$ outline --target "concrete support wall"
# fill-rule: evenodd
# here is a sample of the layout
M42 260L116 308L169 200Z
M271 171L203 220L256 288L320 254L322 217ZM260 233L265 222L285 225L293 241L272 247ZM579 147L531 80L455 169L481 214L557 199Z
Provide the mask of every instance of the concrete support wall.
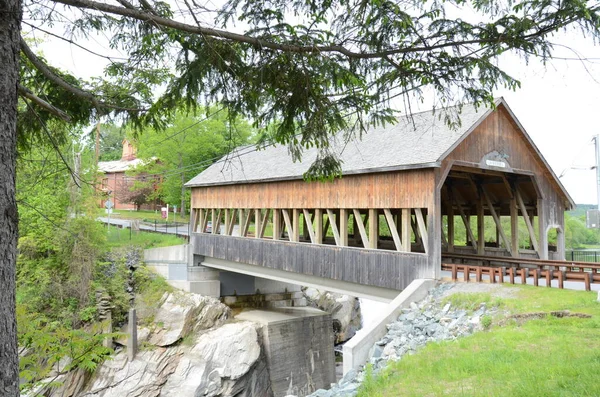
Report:
M191 244L184 245L156 248L144 250L144 261L148 267L166 279L169 284L176 288L189 292L207 296L220 297L220 290L219 271L199 265L199 260L194 261Z
M274 396L283 396L288 395L305 396L320 388L327 389L336 381L335 376L334 339L331 315L327 313L313 308L306 307L300 308L278 309L274 311L264 311L254 310L241 313L235 318L257 322L263 324L263 343L269 369L271 384Z
M368 359L369 352L373 345L387 333L387 324L395 320L399 317L402 308L406 307L412 302L418 301L427 296L428 291L435 286L437 280L429 279L416 279L404 290L381 312L376 321L357 332L355 336L346 343L343 348L343 370L344 374L365 364Z

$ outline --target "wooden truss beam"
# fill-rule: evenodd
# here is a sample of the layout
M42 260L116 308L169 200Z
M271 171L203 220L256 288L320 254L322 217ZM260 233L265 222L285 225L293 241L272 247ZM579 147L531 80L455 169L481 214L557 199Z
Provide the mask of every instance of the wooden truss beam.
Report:
M339 230L338 230L333 211L329 209L327 209L328 219L328 223L330 226L332 230L336 244L337 246L341 245L340 236Z
M481 186L481 190L492 216L494 221L496 225L496 229L502 240L505 245L506 249L512 254L512 248L510 242L506 236L502 227L501 222L499 216L498 216L485 186Z
M403 246L402 245L400 237L398 233L396 223L395 223L391 212L390 209L384 209L384 213L386 221L390 230L395 246L397 251L402 251Z
M363 244L364 248L369 248L370 244L363 221L362 217L358 209L353 209L353 213L355 217L356 221Z
M307 209L303 209L305 224L304 226L306 229L310 238L311 243L315 243L316 242L315 233L313 226L313 222L311 221L311 217L308 210Z
M530 217L524 204L522 196L517 185L515 187L515 195L517 202L521 210L522 215L525 221L532 244L535 251L540 255L538 243L536 238L534 229Z
M467 233L468 239L471 243L474 249L476 250L478 249L477 242L472 231L470 224L464 211L461 202L463 202L462 198L456 188L452 188L449 194L451 198L451 202L456 203L457 208L465 226Z
M423 246L425 253L428 253L428 235L427 231L424 217L421 208L416 208L414 209L417 222L420 233Z

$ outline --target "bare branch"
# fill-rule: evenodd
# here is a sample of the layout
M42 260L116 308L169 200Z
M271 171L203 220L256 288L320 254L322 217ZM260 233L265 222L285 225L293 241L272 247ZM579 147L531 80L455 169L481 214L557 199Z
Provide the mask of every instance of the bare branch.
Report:
M71 119L69 115L65 112L42 99L37 96L31 91L27 88L19 84L18 87L18 91L19 95L30 100L40 107L49 112L66 121L70 121Z

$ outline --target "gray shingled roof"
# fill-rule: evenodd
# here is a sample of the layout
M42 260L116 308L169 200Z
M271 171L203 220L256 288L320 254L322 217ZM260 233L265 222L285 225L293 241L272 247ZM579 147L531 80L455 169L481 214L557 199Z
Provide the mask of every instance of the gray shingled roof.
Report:
M368 130L361 138L356 138L345 144L341 134L333 138L333 149L341 156L343 174L351 174L438 166L442 156L476 126L487 114L489 110L484 108L475 109L473 105L465 105L460 115L461 126L457 128L449 128L444 118L444 113L429 111L415 114L411 117L401 117L396 124ZM271 146L259 151L251 146L239 147L185 184L189 187L295 179L300 179L317 157L317 149L313 148L304 151L301 162L294 162L286 146Z

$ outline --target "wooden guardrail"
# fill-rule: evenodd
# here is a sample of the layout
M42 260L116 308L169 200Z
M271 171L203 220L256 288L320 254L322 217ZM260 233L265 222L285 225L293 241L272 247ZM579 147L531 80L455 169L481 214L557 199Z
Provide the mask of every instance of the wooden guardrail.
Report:
M484 256L444 253L442 258L472 262L468 264L443 263L441 269L451 271L453 281L458 281L458 273L462 273L464 281L469 281L474 274L476 281L480 282L483 275L488 275L491 283L503 283L505 277L509 276L509 282L514 284L517 276L522 284L526 284L528 278L532 276L534 285L538 287L540 277L546 280L546 286L551 287L552 280L558 280L558 288L564 288L564 281L572 281L583 282L586 291L591 291L591 283L600 283L600 264L583 262L531 259L507 257ZM472 264L480 261L481 265Z

